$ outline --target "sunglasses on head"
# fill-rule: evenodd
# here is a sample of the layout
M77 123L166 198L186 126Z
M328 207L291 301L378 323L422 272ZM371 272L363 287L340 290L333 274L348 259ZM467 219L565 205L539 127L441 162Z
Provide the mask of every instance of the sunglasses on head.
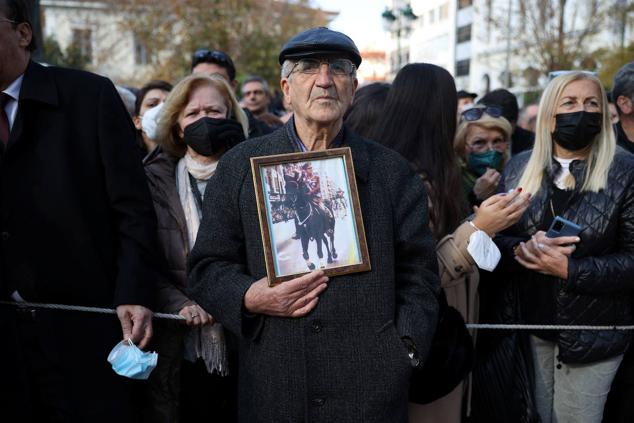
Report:
M494 118L499 118L502 114L502 109L498 106L488 106L484 107L474 107L466 110L462 112L462 120L470 122L479 120L482 116L485 113Z
M228 55L220 51L211 50L205 49L199 49L194 52L192 60L193 66L199 63L206 61L210 61L231 66L233 68L233 64L231 60Z

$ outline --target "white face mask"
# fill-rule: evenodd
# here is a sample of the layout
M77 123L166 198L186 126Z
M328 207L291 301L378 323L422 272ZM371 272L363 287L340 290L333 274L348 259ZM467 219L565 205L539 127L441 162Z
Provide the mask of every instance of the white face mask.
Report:
M141 123L142 130L149 139L155 140L158 123L160 119L160 113L163 107L164 103L163 101L156 106L144 112Z
M111 364L114 371L119 375L133 379L147 379L157 364L158 356L157 352L142 352L130 339L119 342L112 350L107 359Z

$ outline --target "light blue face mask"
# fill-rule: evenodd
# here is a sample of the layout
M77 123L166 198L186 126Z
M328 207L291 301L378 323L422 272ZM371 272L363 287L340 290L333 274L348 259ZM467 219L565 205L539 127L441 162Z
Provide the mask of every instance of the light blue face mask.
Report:
M111 364L114 371L118 374L122 376L134 379L147 379L152 371L157 366L158 354L155 352L144 352L134 345L131 340L126 340L118 343L111 351L107 359Z

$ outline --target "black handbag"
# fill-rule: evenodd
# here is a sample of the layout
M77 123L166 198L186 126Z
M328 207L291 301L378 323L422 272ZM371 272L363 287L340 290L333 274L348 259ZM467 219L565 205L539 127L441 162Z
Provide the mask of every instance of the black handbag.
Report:
M409 401L420 404L428 404L450 393L460 382L464 380L471 370L473 365L474 357L473 343L462 316L459 311L447 304L445 293L442 289L439 297L440 309L437 327L428 356L421 368L415 369L410 380Z

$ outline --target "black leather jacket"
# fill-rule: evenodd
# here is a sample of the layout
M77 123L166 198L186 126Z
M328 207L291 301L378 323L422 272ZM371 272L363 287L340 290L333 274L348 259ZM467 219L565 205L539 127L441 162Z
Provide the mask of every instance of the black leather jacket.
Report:
M582 226L581 240L569 261L567 280L551 278L557 283L556 314L553 324L570 325L615 325L632 324L631 292L634 287L634 156L618 147L609 172L606 188L597 193L579 191L582 182L578 183L562 216ZM520 309L540 306L522 301L522 291L530 289L532 284L545 276L520 266L513 258L512 247L536 233L546 213L550 210L548 205L553 177L560 166L554 159L552 172L548 171L539 192L535 193L528 209L517 223L495 238L504 258L498 275L515 284L520 296ZM560 331L557 342L560 349L560 359L567 363L588 363L623 354L630 340L630 331ZM531 151L515 156L506 167L499 188L500 192L517 187ZM584 181L586 161L573 161L569 168L576 181Z

